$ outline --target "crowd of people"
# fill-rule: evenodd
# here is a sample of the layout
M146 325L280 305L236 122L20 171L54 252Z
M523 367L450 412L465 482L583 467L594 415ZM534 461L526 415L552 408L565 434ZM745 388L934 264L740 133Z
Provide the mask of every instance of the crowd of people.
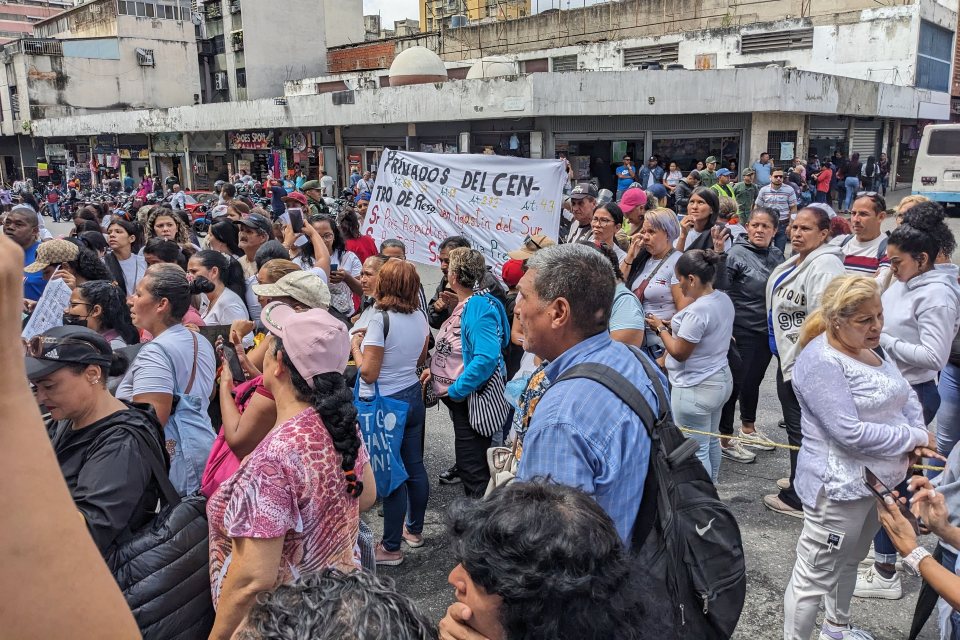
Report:
M782 170L765 154L736 181L710 157L701 172L624 163L616 199L605 200L592 182L575 185L564 205L571 221L557 238L532 234L496 272L465 236L450 236L438 244L441 280L430 296L399 240L375 241L361 232L374 177L356 175L354 205L329 214L320 181L277 183L277 207L265 209L224 184L209 232L199 238L185 213L169 202L122 211L92 204L79 207L69 236L43 240L39 208L23 201L4 213L0 276L24 304L5 305L0 321L0 357L9 369L13 424L38 425L43 415L59 471L39 454L35 433L22 436L23 462L36 457L41 489L54 493L64 483L101 560L81 552L62 562L92 569L105 621L130 629L123 602L103 579L108 568L120 584L121 553L179 505L201 504L205 510L203 602L170 613L171 624L216 638L360 637L374 624L395 638L492 639L600 637L683 638L685 621L629 563L655 442L642 415L596 379L564 375L587 363L610 366L633 385L654 414L667 411L687 433L709 479L719 484L724 463L750 464L780 444L758 420L759 391L773 361L791 466L761 502L771 511L803 520L793 572L784 594L784 639L810 640L821 604L825 610L820 640L870 640L868 632L850 626L852 597L899 599L898 555L943 595L942 638L960 637L951 609L959 600L955 571L960 503L952 504L959 471L956 368L960 365L960 282L951 258L956 246L941 206L915 196L902 200L892 232L880 229L887 213L880 162L851 157L840 170L831 161ZM375 569L404 563L406 549L423 548L432 472L442 484L461 484L464 496L448 513L448 533L457 563L449 575L456 599L437 626ZM442 403L452 426L455 464L431 470L425 463L426 408ZM60 321L20 340L47 287L71 290ZM913 510L942 541L937 560L927 560L899 497L910 496ZM842 184L842 214L823 196L801 197L792 175L800 173L808 185ZM509 447L516 479L505 487L491 473L490 451ZM914 462L947 462L943 474L907 481ZM358 412L372 403L391 410L366 425ZM127 598L145 638L159 633ZM379 541L368 525L379 502L383 526ZM71 540L84 538L78 526L57 526ZM70 510L59 497L44 518ZM657 398L660 386L669 388L668 408ZM867 470L885 490L863 483Z

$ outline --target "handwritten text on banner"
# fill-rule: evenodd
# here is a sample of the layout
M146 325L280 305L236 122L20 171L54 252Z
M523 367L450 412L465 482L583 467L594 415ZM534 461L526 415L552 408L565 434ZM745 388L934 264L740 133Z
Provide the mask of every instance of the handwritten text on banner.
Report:
M444 238L457 235L465 236L476 250L480 250L499 275L499 267L510 258L506 254L520 248L527 236L542 233L556 240L559 228L563 186L567 178L564 162L557 160L535 160L503 156L464 154L434 154L388 150L382 156L365 223L365 230L378 244L389 237L404 241L408 259L420 263L437 265L438 247Z

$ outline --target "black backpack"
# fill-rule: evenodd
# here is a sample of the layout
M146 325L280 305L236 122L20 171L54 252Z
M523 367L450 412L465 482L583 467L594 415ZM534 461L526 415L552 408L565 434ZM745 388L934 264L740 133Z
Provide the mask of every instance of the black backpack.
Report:
M580 377L592 380L612 391L640 417L651 439L650 459L641 502L632 535L631 548L637 569L669 598L677 637L711 640L728 639L734 632L744 604L746 591L746 570L740 530L731 510L719 499L715 486L697 456L698 444L685 437L673 422L667 397L653 365L639 350L631 347L655 387L660 411L656 417L635 385L611 367L596 363L584 363L570 368L556 382Z
M163 507L150 524L119 540L107 559L107 563L137 622L144 640L190 640L207 637L212 628L215 614L210 590L208 527L206 512L206 500L200 493L181 498L169 480L162 451L142 427L124 424L116 426L131 433L154 455L148 456L147 462L161 490Z

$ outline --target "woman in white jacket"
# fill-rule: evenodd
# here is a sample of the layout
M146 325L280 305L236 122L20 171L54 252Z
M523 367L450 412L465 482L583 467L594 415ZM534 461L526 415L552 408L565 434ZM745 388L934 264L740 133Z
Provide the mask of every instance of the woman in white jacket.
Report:
M859 563L878 528L875 499L861 481L862 468L868 468L889 487L898 483L906 475L912 456L934 455L935 441L924 425L920 403L894 362L876 353L884 323L878 285L871 277L845 276L834 280L823 295L821 308L808 317L799 336L798 348L803 349L793 369L793 386L802 409L804 443L798 458L795 489L803 504L804 524L797 546L796 563L784 597L784 640L809 640L822 600L825 612L820 640L873 640L869 634L850 627L850 609Z
M771 352L778 357L777 391L786 424L789 444L800 447L802 440L800 407L792 386L792 373L794 362L800 351L799 340L800 329L806 319L819 305L824 291L833 279L845 273L840 248L828 244L830 216L825 209L810 207L801 210L792 223L791 234L792 256L773 270L767 282L766 299ZM773 511L799 518L803 517L801 502L793 488L797 464L797 451L790 451L791 467L789 480L777 482L781 493L766 495L763 500L764 505Z
M905 213L903 223L891 232L887 246L894 282L883 294L882 299L886 322L880 343L916 393L923 410L924 424L929 425L939 409L941 400L937 385L937 376L948 362L952 342L960 326L960 288L955 267L951 264L935 265L938 256L951 254L956 244L953 234L944 222L944 212L941 206L933 202L919 203ZM896 599L902 596L901 581L895 569L897 551L884 530L874 540L875 563L859 574L855 594L859 597ZM952 427L938 424L938 429Z

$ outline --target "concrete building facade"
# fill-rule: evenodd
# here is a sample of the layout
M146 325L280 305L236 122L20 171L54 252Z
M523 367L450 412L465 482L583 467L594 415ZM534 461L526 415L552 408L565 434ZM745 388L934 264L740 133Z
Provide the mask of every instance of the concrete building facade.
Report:
M56 15L61 12L74 6L74 2L70 0L8 0L0 5L0 45L24 37L33 36L33 24Z
M284 0L282 16L277 15L277 5L259 0L207 0L198 4L201 25L200 72L203 102L228 102L282 96L284 81L326 73L326 44L327 32L325 3L314 0ZM350 42L363 42L362 0L346 0L333 14L332 29L342 28L344 36ZM343 20L337 13L343 4Z
M484 21L500 21L513 20L524 17L529 16L531 11L531 0L420 0L420 31L438 31L451 25L451 19L456 24L460 21L466 23Z

